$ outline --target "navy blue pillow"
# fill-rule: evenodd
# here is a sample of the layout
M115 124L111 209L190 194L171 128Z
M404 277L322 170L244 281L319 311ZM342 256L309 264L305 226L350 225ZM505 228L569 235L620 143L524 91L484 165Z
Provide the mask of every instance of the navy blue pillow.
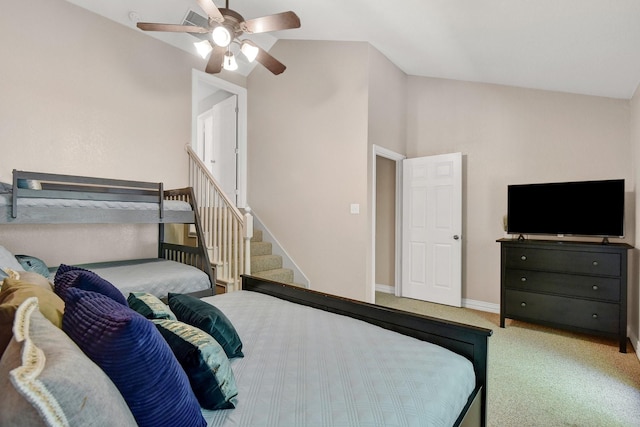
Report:
M154 319L153 322L169 345L188 377L192 387L201 407L211 410L235 408L234 400L238 393L234 375L229 360L220 344L211 336L198 328L179 321L164 319Z
M169 306L179 321L192 325L202 330L212 336L223 348L226 354L230 359L236 357L243 357L242 348L242 343L233 325L220 309L195 297L189 295L169 293L168 298Z
M72 287L66 291L65 309L62 325L63 329L91 360L105 372L121 393L140 427L205 427L206 423L197 400L190 386L188 378L160 333L151 322L128 307L118 303L105 295Z
M61 264L58 268L55 273L54 280L54 284L58 282L63 274L64 274L70 271L76 270L85 271L90 271L80 267L63 264Z
M85 290L96 292L102 294L111 298L118 303L128 306L127 301L123 294L112 284L95 273L84 269L75 269L66 272L60 275L56 274L54 280L54 291L63 299L65 299L65 294L69 288L73 287Z

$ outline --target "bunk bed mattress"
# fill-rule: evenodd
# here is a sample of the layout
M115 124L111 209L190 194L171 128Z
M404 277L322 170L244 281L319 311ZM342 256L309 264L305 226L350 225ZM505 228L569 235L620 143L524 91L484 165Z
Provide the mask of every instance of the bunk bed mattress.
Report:
M158 210L158 203L117 201L88 200L68 199L34 198L18 198L18 208L22 207L29 208L76 208L99 209L138 210ZM166 211L177 211L179 212L192 210L190 204L184 201L174 200L163 200L163 209ZM0 194L0 206L11 206L12 200L10 194Z
M459 416L475 386L475 375L471 361L444 348L390 331L352 318L312 308L251 291L238 291L202 299L221 309L233 324L243 342L244 358L235 358L231 362L239 393L236 408L218 411L202 410L209 427L250 426L452 426Z
M157 258L143 259L86 264L80 266L94 272L117 287L126 298L132 292L148 292L160 298L167 297L168 292L187 293L210 289L211 285L207 274L195 267L169 260ZM51 281L55 275L54 270L50 275Z

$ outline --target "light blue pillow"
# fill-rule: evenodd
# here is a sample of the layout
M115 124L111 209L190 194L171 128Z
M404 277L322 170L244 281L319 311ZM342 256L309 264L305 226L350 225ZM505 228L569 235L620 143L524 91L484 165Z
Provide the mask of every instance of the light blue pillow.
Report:
M24 269L12 253L2 246L0 246L0 280L8 276L8 274L4 272L4 268L9 268L16 271L24 271Z
M155 319L153 322L169 345L188 377L192 388L201 407L211 410L235 408L235 399L238 393L234 375L227 357L222 347L213 337L199 329L179 321L160 319Z
M143 316L148 319L160 319L177 320L174 314L167 305L162 302L159 298L152 294L144 292L131 292L127 298L127 302L130 308L131 308Z
M15 255L15 257L24 269L26 271L30 271L35 272L45 277L49 278L49 271L47 265L40 259L36 257L28 255Z

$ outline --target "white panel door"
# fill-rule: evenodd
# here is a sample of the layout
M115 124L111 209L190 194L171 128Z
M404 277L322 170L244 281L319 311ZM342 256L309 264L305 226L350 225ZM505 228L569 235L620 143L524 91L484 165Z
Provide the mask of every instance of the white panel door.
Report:
M461 268L462 184L462 153L453 153L442 155L403 160L403 198L402 281L402 296L417 299L460 307L461 303Z
M197 129L198 135L194 149L210 171L217 182L228 197L235 202L237 201L237 96L233 95L216 104L208 111L198 116L197 123Z

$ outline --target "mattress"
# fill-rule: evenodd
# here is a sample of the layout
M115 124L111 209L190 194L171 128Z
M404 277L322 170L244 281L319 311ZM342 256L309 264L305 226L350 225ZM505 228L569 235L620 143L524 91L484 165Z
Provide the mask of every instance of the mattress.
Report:
M221 309L233 324L243 342L244 358L234 358L231 362L239 392L236 408L218 411L202 410L209 426L325 426L329 427L398 426L451 426L460 414L475 386L475 375L470 361L444 348L390 331L358 320L293 303L255 292L239 291L202 299Z
M18 207L57 208L77 208L100 209L115 209L138 210L158 210L158 203L117 201L87 200L65 199L35 198L18 198ZM173 200L163 200L163 209L166 211L191 211L191 205L185 201ZM11 206L12 199L10 194L0 194L0 206Z
M114 285L127 297L130 292L147 292L155 295L160 298L166 297L168 292L181 293L187 293L209 289L211 285L207 274L195 267L169 260L156 258L107 262L81 265L81 267L91 270ZM52 281L55 274L55 269L50 276Z

